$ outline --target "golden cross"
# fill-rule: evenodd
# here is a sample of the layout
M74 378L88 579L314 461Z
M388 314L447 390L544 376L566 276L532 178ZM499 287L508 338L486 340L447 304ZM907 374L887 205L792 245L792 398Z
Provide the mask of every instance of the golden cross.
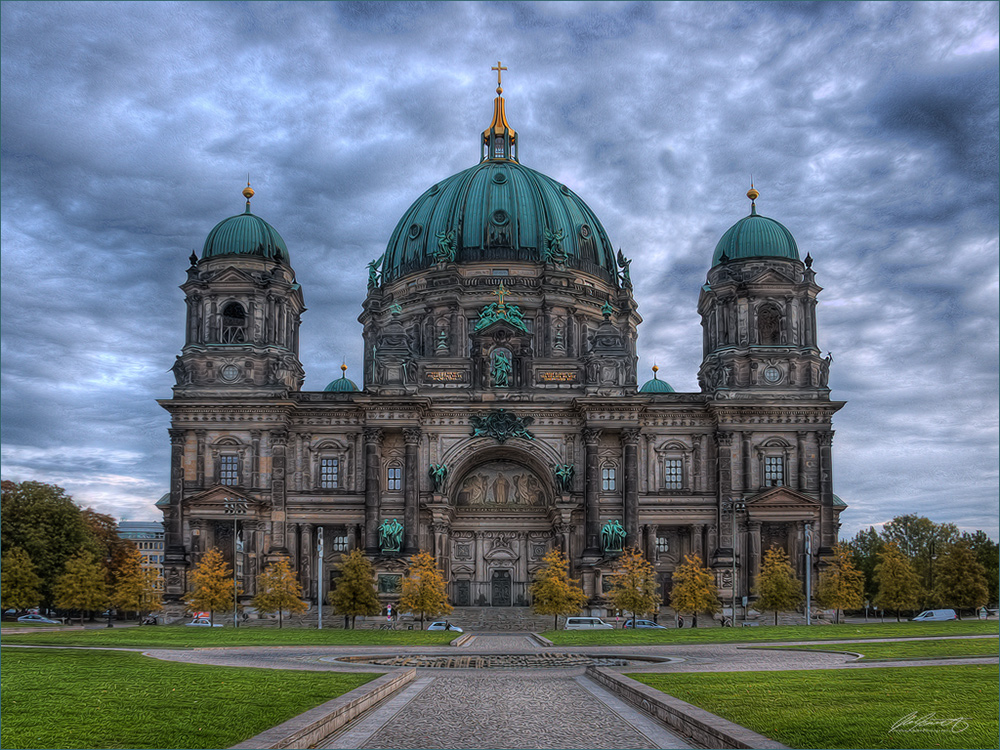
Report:
M501 79L502 71L506 71L508 69L502 65L499 60L496 67L491 67L491 71L496 71L498 75L498 87L502 86Z
M502 308L504 307L504 296L510 292L504 286L502 281L498 288L494 294L499 297L499 307Z

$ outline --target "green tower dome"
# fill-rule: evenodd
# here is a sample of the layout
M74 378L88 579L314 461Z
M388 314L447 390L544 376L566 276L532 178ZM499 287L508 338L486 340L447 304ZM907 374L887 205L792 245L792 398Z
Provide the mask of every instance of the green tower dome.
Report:
M676 391L665 381L660 381L657 376L658 368L655 364L652 369L654 374L653 379L647 381L639 390L640 393L673 393Z
M254 193L249 184L242 193L246 198L246 208L244 213L227 218L216 225L208 235L202 253L202 259L233 255L258 257L289 265L290 261L287 248L283 239L273 227L264 220L250 212L250 199Z
M737 260L760 257L772 257L799 260L798 248L794 238L786 227L775 220L756 214L755 200L759 193L752 188L747 194L751 201L751 214L735 223L722 237L716 247L713 257L712 266L720 265L724 254L728 260Z
M483 133L481 163L449 177L430 187L412 204L399 221L388 244L381 269L383 281L390 282L401 277L434 266L437 262L553 261L588 272L613 285L619 284L615 254L601 222L578 195L552 178L518 163L518 136L506 121L503 96L496 96L493 121Z
M354 382L346 378L347 365L341 365L342 373L341 378L334 380L325 387L324 392L356 392L359 390Z

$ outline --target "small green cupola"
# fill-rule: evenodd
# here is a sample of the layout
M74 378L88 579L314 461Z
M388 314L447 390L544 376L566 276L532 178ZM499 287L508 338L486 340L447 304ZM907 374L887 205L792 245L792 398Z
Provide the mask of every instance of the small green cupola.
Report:
M250 212L250 198L255 194L248 181L247 187L242 191L247 203L244 213L227 218L215 226L208 235L203 248L202 260L224 256L234 256L254 257L272 260L285 265L291 265L286 244L278 232L266 221Z
M345 363L341 365L342 374L341 378L334 380L325 387L324 392L356 392L359 390L354 382L346 378L347 367Z
M760 193L751 186L746 196L751 200L751 214L740 220L726 231L716 246L712 262L713 267L728 261L767 257L800 260L796 240L785 226L775 220L757 214L755 202Z
M676 391L665 381L660 381L657 375L659 368L654 364L652 368L653 374L653 379L647 381L639 390L640 393L673 393Z
M501 75L507 69L498 61L497 66L490 69L497 72L498 77L497 96L494 101L494 112L492 121L487 129L483 131L481 142L481 162L489 160L503 160L518 161L517 148L517 135L514 129L508 124L505 114L505 102L502 96Z

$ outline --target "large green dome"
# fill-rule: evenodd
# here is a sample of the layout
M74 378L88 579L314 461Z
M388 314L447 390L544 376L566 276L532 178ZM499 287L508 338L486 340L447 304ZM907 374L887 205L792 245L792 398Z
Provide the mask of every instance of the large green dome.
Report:
M794 238L787 228L775 220L756 214L755 202L752 201L750 215L738 221L723 235L716 247L713 257L712 266L720 265L723 254L730 260L736 260L759 257L773 257L799 260L798 248ZM752 187L747 196L754 201L758 194Z
M416 200L399 221L388 244L382 267L383 279L389 281L435 265L441 241L453 243L455 263L515 260L539 262L554 239L565 256L564 264L593 274L617 286L617 268L612 246L600 221L583 201L564 185L511 159L487 159L479 164L456 174L434 185Z
M283 239L273 227L264 220L250 212L250 198L254 192L248 187L243 191L247 199L245 212L228 218L217 224L208 235L202 253L202 259L231 255L259 257L289 265L290 261L287 248Z

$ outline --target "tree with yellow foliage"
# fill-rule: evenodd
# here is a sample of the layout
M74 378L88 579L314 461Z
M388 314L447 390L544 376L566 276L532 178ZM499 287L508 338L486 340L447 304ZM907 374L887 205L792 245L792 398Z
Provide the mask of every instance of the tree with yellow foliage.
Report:
M835 622L840 622L840 611L846 609L857 609L862 606L864 597L864 574L854 566L851 548L847 543L839 542L834 546L834 558L821 574L818 587L817 596L821 606L835 608ZM888 543L885 548L892 546L898 554L898 547L893 543ZM915 573L912 584L916 587ZM902 557L901 562L907 562ZM917 592L914 587L914 597Z
M612 582L612 588L607 596L615 609L632 613L633 628L634 629L636 616L648 614L658 609L661 599L658 592L655 569L646 559L638 548L634 547L625 551L619 559Z
M301 588L286 559L282 558L268 566L257 578L257 592L253 600L253 604L258 611L265 613L278 612L279 618L279 629L282 628L283 610L287 610L292 614L300 614L306 611L306 605L301 598Z
M448 602L443 574L438 568L434 557L426 552L421 552L410 558L410 568L403 580L399 606L400 610L419 613L421 630L423 629L425 615L433 617L450 614L453 608Z
M774 611L774 625L778 624L778 612L796 609L803 599L802 584L797 578L784 549L773 545L765 554L764 560L753 591L758 597L756 608L762 611Z
M719 600L714 574L703 565L699 555L685 555L685 561L674 571L672 579L671 605L679 613L691 613L693 617L693 626L697 628L697 616L700 611L711 615L719 610Z
M210 621L214 626L214 611L219 610L225 611L234 602L234 584L236 588L236 595L242 594L242 587L234 579L229 566L224 560L220 551L213 547L204 554L191 575L192 587L186 603L194 610L208 610L210 614Z
M532 597L532 608L537 614L554 616L554 628L558 630L558 619L559 615L568 616L578 613L586 602L588 598L580 586L578 580L570 579L567 560L560 550L554 549L543 558L543 567L536 572L533 582L529 590Z

